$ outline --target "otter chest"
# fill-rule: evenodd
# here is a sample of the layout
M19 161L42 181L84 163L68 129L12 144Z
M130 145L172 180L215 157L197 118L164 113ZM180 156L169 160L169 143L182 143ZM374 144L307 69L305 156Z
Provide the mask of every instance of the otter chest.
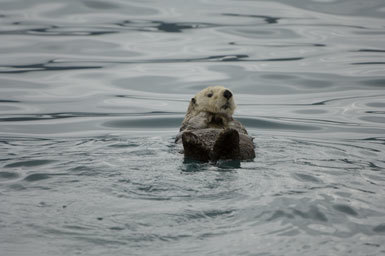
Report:
M209 123L208 124L208 128L212 128L223 129L227 126L224 121L222 116L214 115L213 115Z

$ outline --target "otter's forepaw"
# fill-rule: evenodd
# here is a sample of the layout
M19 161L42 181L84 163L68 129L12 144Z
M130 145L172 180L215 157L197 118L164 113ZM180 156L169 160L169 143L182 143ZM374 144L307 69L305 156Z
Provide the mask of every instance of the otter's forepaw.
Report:
M211 159L215 161L219 159L239 159L240 157L239 136L239 132L234 129L229 128L220 133L214 145L213 149L211 153Z
M184 149L184 153L185 157L190 158L201 161L208 162L209 160L209 155L210 155L208 147L200 140L198 136L196 136L193 132L187 131L182 134L182 140Z

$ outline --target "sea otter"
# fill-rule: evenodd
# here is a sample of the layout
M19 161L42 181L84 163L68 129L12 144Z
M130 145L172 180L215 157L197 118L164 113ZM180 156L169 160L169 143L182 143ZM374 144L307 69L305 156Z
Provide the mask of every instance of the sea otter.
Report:
M234 100L233 93L228 89L221 86L213 86L202 90L195 95L191 100L188 107L187 112L180 128L180 132L176 138L177 143L183 142L184 153L185 157L205 162L213 161L214 162L221 159L244 160L252 160L255 156L253 139L249 136L243 125L232 117L236 106Z

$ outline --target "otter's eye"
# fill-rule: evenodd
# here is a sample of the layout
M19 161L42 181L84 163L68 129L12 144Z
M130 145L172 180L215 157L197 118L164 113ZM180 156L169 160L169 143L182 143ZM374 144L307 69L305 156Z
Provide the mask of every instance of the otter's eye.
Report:
M212 97L213 95L213 93L209 93L208 95L207 93L207 97Z

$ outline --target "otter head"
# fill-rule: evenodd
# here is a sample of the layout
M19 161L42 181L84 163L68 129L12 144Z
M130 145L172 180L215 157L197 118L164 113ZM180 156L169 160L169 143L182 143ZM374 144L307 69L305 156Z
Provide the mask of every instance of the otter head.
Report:
M228 89L221 86L215 86L206 88L199 92L191 99L189 107L187 112L190 114L195 115L201 112L209 112L215 114L221 114L230 117L232 116L236 107L234 101L232 92Z

